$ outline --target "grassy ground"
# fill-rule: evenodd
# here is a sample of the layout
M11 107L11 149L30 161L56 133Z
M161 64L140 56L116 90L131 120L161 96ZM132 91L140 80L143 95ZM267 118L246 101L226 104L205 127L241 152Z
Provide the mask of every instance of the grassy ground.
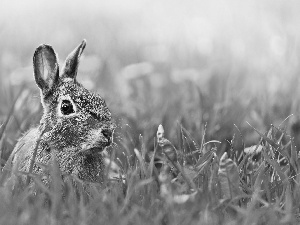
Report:
M299 163L297 159L300 145L299 110L299 19L297 2L271 1L256 1L239 5L234 0L224 4L217 1L194 1L183 6L175 1L162 3L154 1L146 7L136 2L134 6L125 4L120 7L104 4L94 5L89 1L73 3L56 1L39 3L32 0L29 4L3 1L0 16L0 32L4 38L0 43L1 52L0 69L0 130L1 171L0 176L0 224L299 224ZM10 181L10 153L21 134L38 123L42 112L37 88L34 83L31 63L34 50L40 43L51 43L62 60L83 38L87 38L87 47L81 63L78 78L87 88L99 92L106 100L116 122L115 145L110 148L111 156L121 169L124 181L110 180L101 188L95 184L84 184L70 177L62 182L59 170L55 166L49 168L54 182L50 187L46 187L36 178L30 188ZM164 136L171 144L163 145L156 135L160 123L164 128ZM161 156L164 164L161 168L154 167L154 152ZM242 153L246 151L261 150L260 154L253 156ZM174 168L173 173L169 173L170 168ZM178 160L174 159L175 150Z

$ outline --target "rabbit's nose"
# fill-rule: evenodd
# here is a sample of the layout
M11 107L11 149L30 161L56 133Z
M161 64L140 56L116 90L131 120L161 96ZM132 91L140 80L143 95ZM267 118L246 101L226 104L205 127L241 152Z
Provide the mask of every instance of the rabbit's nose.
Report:
M102 135L107 139L107 145L110 145L111 144L112 136L113 131L111 129L103 128L101 131Z

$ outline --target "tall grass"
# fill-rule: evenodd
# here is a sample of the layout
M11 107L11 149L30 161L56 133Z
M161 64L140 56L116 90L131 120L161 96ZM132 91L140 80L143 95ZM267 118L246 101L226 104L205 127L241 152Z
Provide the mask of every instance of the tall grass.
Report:
M120 176L107 181L104 185L86 183L66 175L62 178L60 171L54 159L52 164L44 168L50 171L51 183L46 186L37 175L32 174L33 182L28 186L16 179L12 180L6 173L11 172L3 169L0 175L1 185L0 193L1 199L1 224L200 224L297 224L299 212L299 182L297 153L293 147L293 140L282 130L271 128L267 134L263 134L258 131L262 139L252 148L261 150L261 156L257 161L252 161L252 155L243 155L242 161L229 159L226 152L222 157L217 153L218 148L211 146L206 142L199 149L200 144L194 143L198 149L192 154L184 154L183 149L176 149L171 145L179 158L183 158L185 163L181 164L179 160L170 157L170 149L166 150L165 145L155 145L155 153L150 156L150 161L146 161L146 154L150 155L145 149L144 139L140 137L139 146L132 153L123 151L123 160L113 159L120 167ZM163 167L154 166L154 157L163 156L162 162ZM180 130L181 137L193 142L187 135L184 130ZM176 173L164 169L175 164ZM280 163L277 159L278 155L286 159L286 163ZM187 164L188 158L196 158L194 163ZM253 167L248 166L253 163L257 165ZM232 148L229 153L234 153Z

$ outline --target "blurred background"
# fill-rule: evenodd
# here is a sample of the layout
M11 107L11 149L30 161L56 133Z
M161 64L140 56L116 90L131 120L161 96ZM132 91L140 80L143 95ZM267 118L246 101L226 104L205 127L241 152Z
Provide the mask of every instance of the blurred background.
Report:
M222 142L220 149L231 147L238 149L258 142L259 137L247 122L262 132L266 132L273 123L297 137L300 131L299 118L300 112L299 74L300 46L300 2L296 0L229 0L225 1L213 0L190 1L170 0L117 0L103 1L84 0L51 1L31 0L24 1L8 0L0 0L0 123L8 122L1 140L2 155L5 159L22 133L38 122L42 113L39 101L39 92L33 78L32 61L33 52L38 45L44 43L52 45L56 51L62 64L67 55L85 38L88 42L79 69L78 79L87 88L101 94L106 100L118 125L117 137L122 143L122 148L129 150L139 146L141 134L147 149L152 151L157 125L163 124L166 135L175 145L184 145L180 134L181 126L186 129L185 136L200 143L205 132L205 141L218 140Z

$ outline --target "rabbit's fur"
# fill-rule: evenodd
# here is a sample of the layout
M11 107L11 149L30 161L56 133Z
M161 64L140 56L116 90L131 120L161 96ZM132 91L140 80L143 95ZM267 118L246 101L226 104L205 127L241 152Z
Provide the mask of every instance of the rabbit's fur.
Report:
M42 170L38 165L51 163L51 156L53 154L62 172L68 174L72 174L85 181L102 183L104 178L104 165L103 158L101 154L105 147L110 145L112 141L112 135L115 127L111 120L111 114L104 101L100 96L90 92L79 83L76 80L77 71L80 57L86 45L86 41L84 41L70 53L65 62L64 67L60 75L57 55L51 46L47 45L40 45L36 50L33 57L34 76L37 84L41 92L41 100L44 110L39 126L28 131L18 142L14 150L13 171L18 171L29 172L30 165L36 148L37 148L35 162L32 172L38 174L43 174Z

